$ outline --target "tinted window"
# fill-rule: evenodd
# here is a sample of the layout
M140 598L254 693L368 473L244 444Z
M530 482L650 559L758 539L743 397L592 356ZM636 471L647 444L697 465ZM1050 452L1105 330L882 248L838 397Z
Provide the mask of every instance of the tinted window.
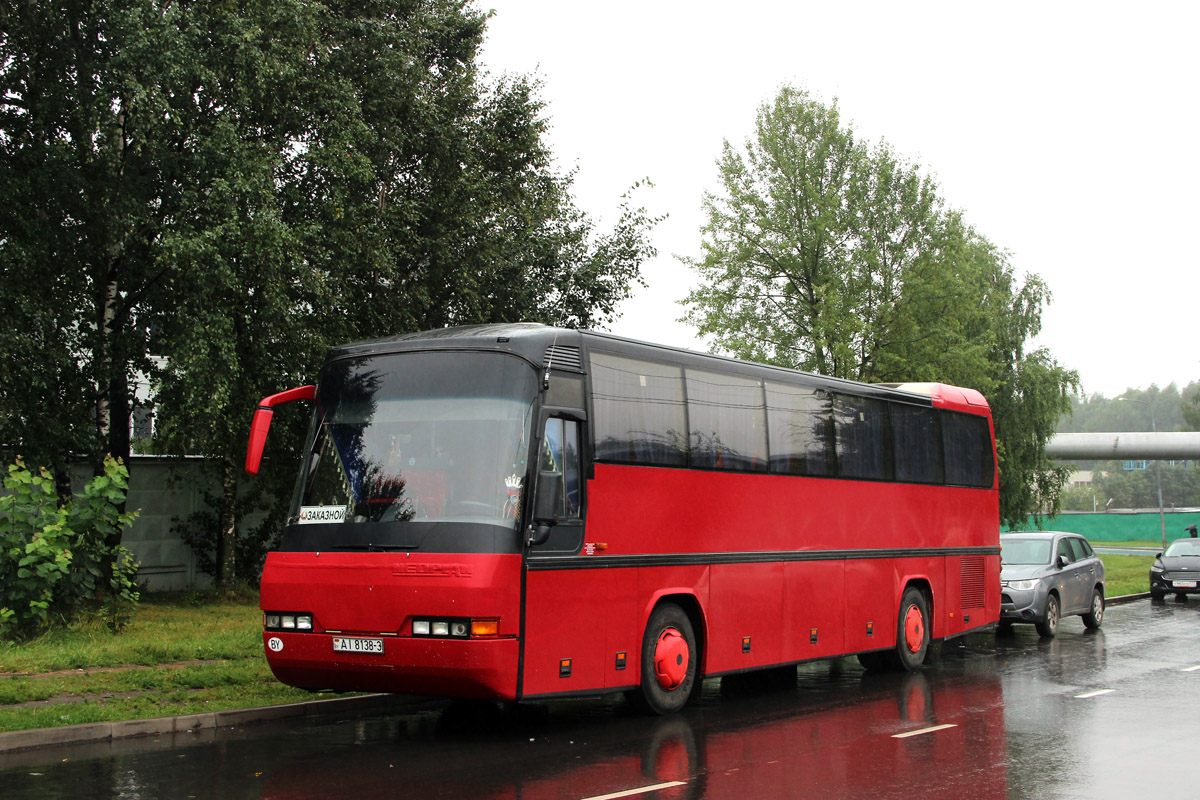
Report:
M1068 562L1072 562L1076 560L1075 556L1070 546L1070 539L1065 538L1059 540L1056 552L1056 556L1065 556Z
M771 471L802 475L831 475L830 466L832 414L831 398L828 393L818 389L767 382L765 387L770 438Z
M887 404L879 400L843 395L834 395L833 406L837 463L839 477L882 480L892 478L890 446L891 442L887 424Z
M994 475L993 453L987 419L979 416L953 412L941 412L942 433L945 458L945 479L947 484L981 487L992 487Z
M1069 539L1071 550L1071 555L1072 561L1078 561L1090 556L1086 542L1082 539L1076 538Z
M595 459L652 465L685 466L686 460L684 383L682 368L593 352L590 357L593 385L596 445Z
M762 384L756 380L710 372L688 369L686 376L691 467L764 471L767 466L766 420Z
M942 479L942 451L939 439L939 429L934 408L891 404L891 423L894 441L896 479L900 481L923 483L940 483Z

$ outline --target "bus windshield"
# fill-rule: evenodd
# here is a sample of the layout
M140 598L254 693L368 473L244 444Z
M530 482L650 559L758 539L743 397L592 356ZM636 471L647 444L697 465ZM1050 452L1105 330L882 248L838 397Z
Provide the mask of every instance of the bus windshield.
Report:
M341 360L326 366L318 387L315 425L288 521L290 525L443 522L481 522L515 529L518 523L536 386L534 370L515 357L490 353L426 352Z

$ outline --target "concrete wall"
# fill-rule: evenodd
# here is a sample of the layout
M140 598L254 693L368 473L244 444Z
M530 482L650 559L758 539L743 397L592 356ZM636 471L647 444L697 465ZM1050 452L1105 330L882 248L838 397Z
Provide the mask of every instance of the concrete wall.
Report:
M197 568L195 553L173 531L176 518L182 520L194 512L207 509L205 490L216 497L218 486L215 478L205 478L200 458L168 458L153 456L133 456L130 465L130 485L126 508L140 511L139 517L124 534L122 543L132 551L141 565L137 583L151 591L176 591L202 589L212 584L212 578ZM90 465L78 465L74 477L75 491L80 492L91 477ZM263 515L254 515L243 521L244 528L260 523Z

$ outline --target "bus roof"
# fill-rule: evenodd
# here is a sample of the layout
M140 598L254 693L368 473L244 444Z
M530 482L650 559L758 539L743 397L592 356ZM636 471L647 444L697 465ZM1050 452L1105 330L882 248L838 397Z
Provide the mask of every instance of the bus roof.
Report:
M438 329L335 346L329 352L326 362L344 358L422 350L490 350L518 355L536 368L585 373L584 348L657 361L664 361L698 369L712 369L767 379L790 380L820 388L863 396L871 396L980 414L988 414L988 403L977 390L936 383L869 384L790 369L626 338L603 332L558 328L536 323L494 323Z

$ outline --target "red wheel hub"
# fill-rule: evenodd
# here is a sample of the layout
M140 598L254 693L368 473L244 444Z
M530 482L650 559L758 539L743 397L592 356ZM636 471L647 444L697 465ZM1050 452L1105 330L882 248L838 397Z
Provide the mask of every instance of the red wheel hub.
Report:
M654 667L657 680L660 686L669 691L676 689L684 680L687 673L690 655L687 641L676 628L667 628L659 636L655 646L654 659Z
M904 626L905 643L910 653L918 653L924 643L925 626L922 611L915 605L910 605L905 615Z

